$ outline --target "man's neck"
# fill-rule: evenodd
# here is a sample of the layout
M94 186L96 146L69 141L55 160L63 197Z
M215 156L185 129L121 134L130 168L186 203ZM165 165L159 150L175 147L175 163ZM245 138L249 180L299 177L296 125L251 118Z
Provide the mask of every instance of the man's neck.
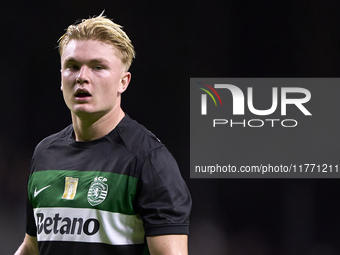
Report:
M103 117L96 119L90 119L85 117L81 117L77 116L72 112L72 118L73 126L75 134L75 141L89 141L98 139L105 136L113 130L123 118L125 114L121 108L117 109L117 110L103 116Z

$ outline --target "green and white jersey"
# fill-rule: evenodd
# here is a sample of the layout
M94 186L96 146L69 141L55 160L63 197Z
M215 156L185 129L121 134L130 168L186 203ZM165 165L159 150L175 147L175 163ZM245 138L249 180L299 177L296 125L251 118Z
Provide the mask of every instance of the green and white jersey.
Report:
M27 221L27 234L37 236L40 254L116 254L132 255L137 254L148 254L145 236L172 234L188 234L189 217L191 205L191 199L187 187L180 174L176 162L162 143L151 133L128 116L125 116L115 129L106 136L98 140L86 142L77 142L72 138L73 130L72 125L62 131L43 140L37 147L32 158L31 169L28 186Z

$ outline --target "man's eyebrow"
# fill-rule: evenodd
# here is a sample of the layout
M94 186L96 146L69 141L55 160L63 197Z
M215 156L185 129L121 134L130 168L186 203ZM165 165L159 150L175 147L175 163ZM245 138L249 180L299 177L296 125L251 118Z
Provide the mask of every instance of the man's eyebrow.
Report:
M64 60L66 61L63 62L78 62L75 58L71 57L70 57Z
M103 58L94 58L96 59L92 59L88 62L93 63L109 63L109 61ZM80 61L72 57L70 57L66 59L65 58L65 62L80 62Z
M109 63L109 61L103 58L99 58L97 59L92 59L88 62L93 63Z

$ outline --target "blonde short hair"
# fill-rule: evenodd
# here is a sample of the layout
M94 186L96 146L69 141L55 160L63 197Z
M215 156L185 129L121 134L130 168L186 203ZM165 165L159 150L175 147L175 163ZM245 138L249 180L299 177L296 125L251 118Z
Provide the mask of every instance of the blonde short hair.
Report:
M59 52L61 57L64 49L71 40L97 40L113 45L118 52L122 61L126 66L128 70L131 65L132 61L135 56L134 48L129 38L126 33L122 30L122 26L115 23L101 14L99 16L87 19L83 19L80 23L74 25L70 25L67 29L66 33L58 40L59 44Z

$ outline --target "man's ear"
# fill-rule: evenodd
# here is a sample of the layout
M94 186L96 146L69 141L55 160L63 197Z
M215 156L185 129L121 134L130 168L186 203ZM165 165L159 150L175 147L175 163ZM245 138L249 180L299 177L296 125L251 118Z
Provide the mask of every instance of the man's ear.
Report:
M61 80L61 85L60 90L63 91L63 84ZM62 75L62 68L60 71Z
M129 72L125 72L122 76L120 84L118 90L119 93L123 93L127 88L130 82L131 78L131 73Z

